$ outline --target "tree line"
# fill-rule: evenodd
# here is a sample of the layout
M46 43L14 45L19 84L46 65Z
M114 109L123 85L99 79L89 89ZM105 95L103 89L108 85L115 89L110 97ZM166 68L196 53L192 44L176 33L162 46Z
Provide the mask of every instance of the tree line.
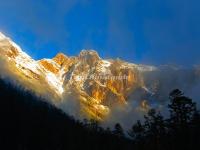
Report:
M47 103L41 98L37 97L30 92L19 87L14 86L8 82L0 79L0 149L31 150L60 150L87 149L98 150L103 149L107 150L111 149L122 150L130 149L141 150L158 150L189 149L197 149L200 144L200 114L194 101L186 96L178 89L172 91L169 95L169 104L168 106L169 116L165 117L158 111L154 109L150 109L148 113L144 117L144 121L139 120L126 132L118 122L113 129L107 128L102 128L96 120L89 120L79 121L67 115L59 109Z

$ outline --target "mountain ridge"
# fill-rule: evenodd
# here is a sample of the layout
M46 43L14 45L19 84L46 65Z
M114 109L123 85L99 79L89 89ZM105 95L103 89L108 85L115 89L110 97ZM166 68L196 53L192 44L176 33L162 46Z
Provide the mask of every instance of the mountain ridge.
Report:
M23 80L28 80L32 79L34 82L38 82L37 88L40 83L46 84L51 92L53 96L53 100L50 100L55 103L58 101L63 101L63 93L66 95L73 93L72 95L76 92L75 96L79 97L81 107L83 107L83 113L89 114L90 117L93 117L98 119L102 119L105 115L109 113L109 106L115 105L115 103L126 104L126 99L129 89L133 87L139 80L135 82L136 78L139 78L136 71L134 71L134 64L129 64L125 62L118 60L104 60L100 58L97 52L93 50L82 50L78 56L72 57L67 56L62 53L58 53L54 58L50 59L42 59L36 61L23 51L18 45L1 33L0 44L0 56L6 58L6 64L11 62L15 64L16 69L21 76L25 76ZM127 76L127 81L122 79L117 81L110 79L106 79L106 76ZM93 75L102 77L102 79L94 79L88 78ZM31 89L38 93L37 89ZM41 96L44 94L39 92ZM115 99L117 100L110 100Z
M67 112L80 118L90 118L99 120L103 120L112 113L112 109L116 107L125 107L129 105L137 104L140 110L147 111L149 102L153 101L159 103L158 99L161 100L160 93L164 96L169 94L166 91L174 88L183 82L175 82L180 74L178 68L162 69L157 68L159 67L130 63L117 59L102 59L95 50L82 50L78 56L67 56L63 53L59 53L51 59L34 60L27 54L15 43L11 39L0 33L0 62L2 61L4 65L1 65L0 70L2 70L0 76L6 76L11 75L16 82L21 84L26 88L32 91L38 95L46 98L51 103L58 107L63 109ZM184 77L188 80L187 84L191 82L193 74L193 70L188 76ZM166 69L168 74L173 74L172 78L167 79L164 83L163 77L166 77ZM168 89L162 89L162 85L168 84L168 82L176 84L169 85Z

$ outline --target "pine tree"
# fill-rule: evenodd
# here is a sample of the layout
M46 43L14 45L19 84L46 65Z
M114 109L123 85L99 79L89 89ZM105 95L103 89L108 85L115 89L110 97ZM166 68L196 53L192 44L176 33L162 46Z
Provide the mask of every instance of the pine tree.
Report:
M128 135L134 140L136 141L140 141L144 138L145 134L145 130L144 125L143 126L141 122L139 119L136 123L136 124L133 125L131 130L128 131Z
M168 106L170 111L170 115L171 119L170 118L171 123L172 123L176 126L181 127L186 125L192 120L192 116L193 116L197 109L196 108L196 103L192 101L193 100L189 98L184 96L184 92L183 94L180 90L176 89L177 90L173 90L170 94L170 104Z
M124 133L123 129L119 123L118 122L115 126L113 133L115 135L118 137L124 137Z

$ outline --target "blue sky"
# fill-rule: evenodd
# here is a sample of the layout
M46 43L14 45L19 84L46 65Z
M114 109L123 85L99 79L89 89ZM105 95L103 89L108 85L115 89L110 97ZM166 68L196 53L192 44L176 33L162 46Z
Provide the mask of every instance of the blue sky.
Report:
M5 1L1 0L0 5L0 30L15 41L29 54L37 60L44 57L51 58L59 52L63 52L67 55L78 55L81 49L96 49L102 58L120 58L131 62L157 65L164 64L176 64L186 66L191 66L196 64L200 64L200 2L197 0L47 0L7 0Z

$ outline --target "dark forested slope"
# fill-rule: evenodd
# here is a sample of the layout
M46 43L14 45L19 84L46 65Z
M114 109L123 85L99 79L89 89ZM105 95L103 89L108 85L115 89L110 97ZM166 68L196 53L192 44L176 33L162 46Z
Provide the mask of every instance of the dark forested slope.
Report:
M115 136L97 126L93 125L94 130L87 128L85 124L79 122L68 116L58 109L49 104L45 103L42 99L35 96L29 92L4 81L0 79L0 149L27 150L44 150L83 149L129 149L130 143L127 139Z
M200 141L200 114L195 102L191 99L185 96L181 91L177 89L171 92L169 96L170 101L168 106L169 114L170 114L168 118L163 117L161 113L151 108L148 113L144 117L144 122L137 121L126 134L120 124L116 124L114 130L106 129L101 128L95 120L89 121L86 120L82 123L69 116L53 106L47 103L41 98L36 97L29 91L25 90L18 86L14 86L4 80L0 80L0 149L4 150L8 149L15 150L71 150L76 149L109 150L116 150L120 149L125 150L131 149L140 150L175 150L179 149L184 150L191 150L199 149Z

